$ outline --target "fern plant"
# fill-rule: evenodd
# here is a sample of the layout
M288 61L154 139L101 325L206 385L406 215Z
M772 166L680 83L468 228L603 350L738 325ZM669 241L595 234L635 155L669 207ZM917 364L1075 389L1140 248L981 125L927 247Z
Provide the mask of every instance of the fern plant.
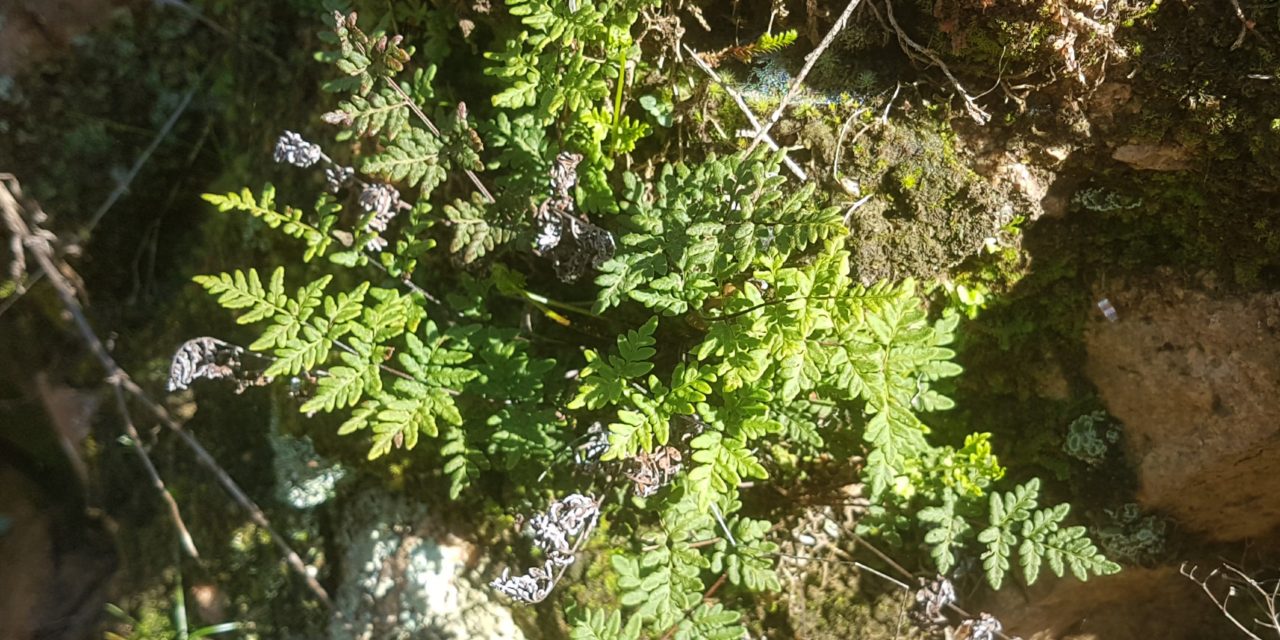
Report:
M278 204L274 188L205 196L219 210L244 212L304 243L303 259L326 257L333 272L289 291L284 272L234 271L195 279L244 323L262 326L248 348L270 362L263 375L308 380L313 388L299 411L341 415L340 433L363 445L369 459L408 455L435 460L455 499L486 473L529 488L501 509L558 508L551 487L610 496L603 503L577 496L613 519L609 540L583 527L584 544L608 554L618 608L573 610L574 638L739 638L746 627L743 612L726 607L781 590L772 522L742 514L742 487L828 454L832 440L861 442L862 477L874 506L862 529L902 539L920 535L940 572L948 573L966 557L981 558L989 584L999 589L1016 560L1028 583L1042 568L1083 577L1117 570L1067 518L1067 505L1041 506L1037 481L998 491L1003 473L987 434L972 434L959 449L931 441L927 415L953 407L940 383L961 373L951 349L959 316L930 317L913 281L856 284L842 216L811 183L793 188L779 172L780 153L713 153L685 162L658 162L655 174L616 170L614 160L638 161L638 140L651 132L623 112L623 96L645 62L634 32L647 0L610 3L508 0L506 16L494 16L487 59L493 99L474 111L445 98L460 89L440 74L457 38L425 48L437 56L411 72L412 47L340 10L329 16L326 60L339 76L325 85L337 102L321 119L338 128L331 154L293 134L283 137L276 156L294 166L324 170L328 189L308 211ZM574 545L521 575L500 578L503 591L541 601L581 550ZM596 275L570 285L549 277L545 259ZM760 50L787 45L793 34L758 42Z

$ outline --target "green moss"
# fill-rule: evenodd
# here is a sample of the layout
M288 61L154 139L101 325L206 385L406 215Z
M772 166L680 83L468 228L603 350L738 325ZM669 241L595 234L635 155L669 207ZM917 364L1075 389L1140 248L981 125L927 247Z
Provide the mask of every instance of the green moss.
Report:
M915 276L927 279L953 267L978 250L1018 213L1008 194L997 190L971 169L957 149L944 113L936 118L923 118L890 126L874 125L856 146L842 149L840 174L860 177L863 192L872 198L852 212L850 243L856 257L859 277L865 280L893 277ZM813 143L816 136L807 131L807 143ZM820 141L809 148L825 151Z
M914 190L918 186L923 175L923 167L916 167L906 172L898 177L899 184L904 191Z

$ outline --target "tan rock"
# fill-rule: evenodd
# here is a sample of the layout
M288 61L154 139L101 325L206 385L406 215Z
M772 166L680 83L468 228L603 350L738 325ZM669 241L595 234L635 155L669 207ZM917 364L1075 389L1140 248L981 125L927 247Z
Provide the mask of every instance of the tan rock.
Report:
M1126 144L1118 147L1113 151L1112 158L1129 165L1135 169L1157 171L1182 171L1190 169L1191 152L1184 147L1173 145L1147 144Z
M1180 575L1175 566L1150 569L1131 567L1113 576L1091 577L1086 583L1070 578L1042 577L1034 586L1022 593L1014 589L1004 589L983 605L1001 620L1008 635L1033 640L1145 640L1153 638L1164 640L1197 640L1214 636L1215 610L1195 585Z
M1220 298L1159 280L1144 286L1113 287L1106 294L1120 314L1118 323L1097 319L1086 331L1087 372L1110 412L1125 424L1126 455L1136 467L1141 487L1138 498L1145 508L1165 512L1185 528L1220 541L1233 541L1262 536L1280 526L1280 491L1275 491L1280 469L1280 333L1271 320L1280 314L1280 294L1257 294L1250 297Z

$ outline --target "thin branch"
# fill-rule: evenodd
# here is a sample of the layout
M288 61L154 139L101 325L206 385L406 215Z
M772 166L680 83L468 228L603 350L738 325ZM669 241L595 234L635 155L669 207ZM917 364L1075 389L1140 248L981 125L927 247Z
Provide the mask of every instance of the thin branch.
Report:
M755 132L764 132L764 141L772 149L776 151L780 149L779 145L774 141L762 127L757 117L739 93L723 81L719 74L704 61L701 56L687 45L682 44L683 49L687 51L695 64L725 91L730 95L740 110L745 116ZM808 181L807 174L789 157L784 155L783 162L792 173L802 182Z
M1249 32L1253 27L1253 23L1247 19L1238 0L1231 0L1235 13L1241 24L1239 35L1230 47L1232 51L1236 50L1243 44L1244 40Z
M1227 603L1234 588L1230 590L1225 598L1219 599L1207 583L1220 572L1216 569L1211 571L1203 578L1196 577L1195 573L1199 568L1192 564L1188 570L1188 563L1183 563L1180 567L1179 572L1190 580L1199 585L1213 603L1229 621L1248 637L1254 640L1263 640L1242 624L1228 608Z
M841 127L837 140L836 148L833 157L831 174L833 180L839 180L840 176L839 168L845 137L851 125L857 117L870 109L864 107L856 110L849 116Z
M790 87L778 106L770 116L767 122L761 127L748 147L748 153L752 150L768 135L768 131L780 120L784 111L789 104L799 93L802 87L802 83L825 50L830 47L836 37L843 29L861 0L851 0L818 46L805 59L805 63L799 73L792 80Z
M976 102L941 59L934 52L911 39L901 28L897 22L893 10L893 0L886 0L885 5L889 21L903 50L913 57L922 56L935 65L939 67L963 99L967 113L978 125L985 125L990 119L991 115L979 107Z
M68 264L55 259L50 233L38 227L30 228L20 213L25 209L20 203L21 190L14 175L0 173L0 214L10 233L20 238L27 252L31 254L48 277L86 345L106 371L108 381L130 395L184 442L201 464L211 471L227 493L246 511L253 522L267 531L289 565L304 581L319 601L331 609L333 605L328 593L310 573L301 558L274 528L261 509L226 472L192 434L185 430L163 407L152 400L116 362L92 328L76 295L76 290L61 269L71 270Z
M449 307L445 306L438 298L408 278L405 277L395 278L413 292L420 294L429 301L435 304L442 309L449 310ZM393 277L385 266L372 255L365 251L365 255L370 258L369 263L376 267L389 277Z
M866 541L863 537L855 535L854 539L856 543L861 545L871 551L884 562L909 579L914 577L912 573L908 571L898 563L877 548ZM971 619L975 617L954 603L948 603L947 607L956 613L966 618ZM1006 640L1011 640L1010 636L1007 635L1002 632L997 632L998 636Z
M849 553L841 548L830 545L825 546L843 559L831 559L778 552L766 554L752 554L750 550L742 550L738 552L753 555L759 558L768 557L785 558L818 562L829 564L840 564L852 566L884 580L905 591L914 591L908 583L899 580L885 573L853 559ZM854 536L855 542L865 547L909 580L916 577L898 563L859 536ZM975 618L966 611L953 603L948 603L948 608L966 619ZM1004 640L1014 640L1002 631L997 631L996 635Z
M140 436L134 425L123 390L116 380L109 380L116 402L118 412L124 424L125 431L135 452L158 492L168 508L170 517L178 531L180 542L184 550L191 558L199 559L199 553L181 515L179 507L160 476L142 444Z

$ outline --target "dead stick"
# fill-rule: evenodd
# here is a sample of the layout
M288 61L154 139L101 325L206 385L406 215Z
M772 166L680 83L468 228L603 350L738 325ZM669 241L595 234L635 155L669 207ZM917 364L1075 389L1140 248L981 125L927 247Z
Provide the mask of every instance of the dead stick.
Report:
M756 134L748 148L748 154L768 135L768 131L779 121L786 107L799 93L803 82L821 55L831 45L835 38L847 23L856 7L860 4L861 0L850 0L845 9L820 43L805 59L805 63L800 72L792 81L787 93L769 118Z
M867 542L863 537L855 535L854 538L855 543L860 545L871 551L883 561L905 576L909 579L914 578L913 574L876 547ZM951 610L966 618L971 619L975 617L954 603L948 603L947 607ZM1010 637L1001 632L996 632L999 637L1009 640Z
M124 424L125 431L135 452L151 479L152 484L158 491L169 510L171 519L177 529L182 547L191 558L199 559L199 552L181 516L179 507L163 481L142 444L140 436L135 428L122 387L115 380L110 381L119 414Z
M939 67L963 99L967 113L978 125L984 125L990 120L991 116L978 106L976 102L941 59L934 52L911 39L901 28L897 22L892 8L893 0L886 0L885 6L889 21L894 30L900 45L910 56L914 51Z
M739 93L725 83L716 71L705 62L698 53L685 44L680 45L685 49L698 67L731 96L742 113L756 132L764 131L757 117ZM807 174L788 156L784 154L783 161L786 166L802 183L808 180ZM766 131L763 140L772 150L779 151L779 146Z
M46 274L90 351L95 355L108 374L108 379L131 395L180 438L195 455L198 461L213 473L228 494L249 513L250 519L268 532L292 569L300 575L313 593L327 607L332 608L333 604L327 592L309 572L301 558L272 526L261 509L242 490L192 434L188 432L172 418L164 407L152 401L149 397L114 360L90 325L76 296L76 291L55 262L49 233L37 227L34 233L20 214L22 207L6 182L17 185L17 180L10 174L0 174L0 212L9 231L20 238L24 247L35 259Z
M1230 47L1232 51L1237 50L1243 43L1249 31L1252 27L1252 23L1247 19L1238 1L1239 0L1231 0L1235 13L1241 24L1240 32L1237 38Z

